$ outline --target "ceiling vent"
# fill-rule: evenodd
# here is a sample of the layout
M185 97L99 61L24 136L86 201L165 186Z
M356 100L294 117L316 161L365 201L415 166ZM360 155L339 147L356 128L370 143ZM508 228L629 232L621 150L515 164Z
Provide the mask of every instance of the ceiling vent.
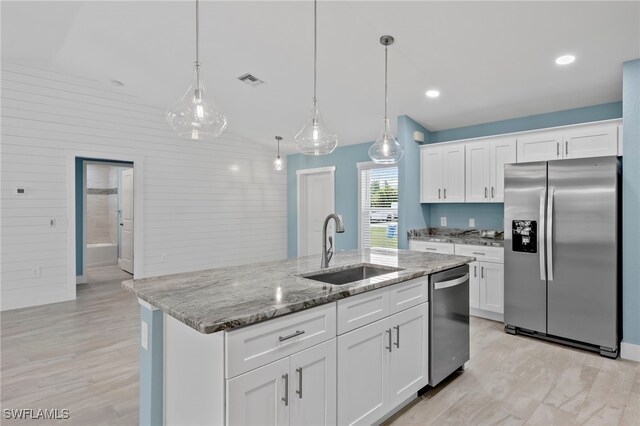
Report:
M256 87L261 85L265 82L261 80L255 76L247 73L237 78L241 81L253 87Z

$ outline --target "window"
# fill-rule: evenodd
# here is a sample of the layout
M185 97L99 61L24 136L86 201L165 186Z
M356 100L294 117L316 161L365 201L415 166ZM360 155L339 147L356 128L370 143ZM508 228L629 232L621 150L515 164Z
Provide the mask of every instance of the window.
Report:
M389 248L398 248L398 166L381 166L369 161L365 163L358 163L359 183L359 245L361 249L378 247Z

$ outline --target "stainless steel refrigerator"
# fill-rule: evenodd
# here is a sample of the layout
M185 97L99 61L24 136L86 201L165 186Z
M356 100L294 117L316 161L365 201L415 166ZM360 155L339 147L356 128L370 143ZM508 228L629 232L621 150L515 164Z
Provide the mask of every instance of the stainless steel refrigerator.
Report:
M619 236L620 216L620 161L615 157L592 158L505 165L505 253L504 319L506 331L513 334L524 334L598 351L604 356L617 358L620 339L620 240Z

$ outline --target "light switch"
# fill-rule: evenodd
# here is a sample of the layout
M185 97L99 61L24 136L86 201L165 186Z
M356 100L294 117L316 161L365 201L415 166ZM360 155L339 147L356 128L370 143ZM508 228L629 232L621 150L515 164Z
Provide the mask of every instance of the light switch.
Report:
M148 323L144 321L141 321L141 346L146 350L148 350Z

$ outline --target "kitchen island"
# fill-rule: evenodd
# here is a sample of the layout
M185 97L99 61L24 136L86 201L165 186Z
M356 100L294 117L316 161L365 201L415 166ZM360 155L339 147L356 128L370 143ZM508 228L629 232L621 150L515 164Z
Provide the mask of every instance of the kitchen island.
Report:
M470 263L473 257L383 249L337 252L328 269L320 270L318 256L222 268L128 281L122 285L138 297L141 305L142 337L140 356L140 424L325 424L374 423L409 402L428 381L427 338L428 304L428 275ZM394 388L392 376L405 380ZM405 370L391 372L394 362ZM358 389L371 390L370 395L363 395Z

